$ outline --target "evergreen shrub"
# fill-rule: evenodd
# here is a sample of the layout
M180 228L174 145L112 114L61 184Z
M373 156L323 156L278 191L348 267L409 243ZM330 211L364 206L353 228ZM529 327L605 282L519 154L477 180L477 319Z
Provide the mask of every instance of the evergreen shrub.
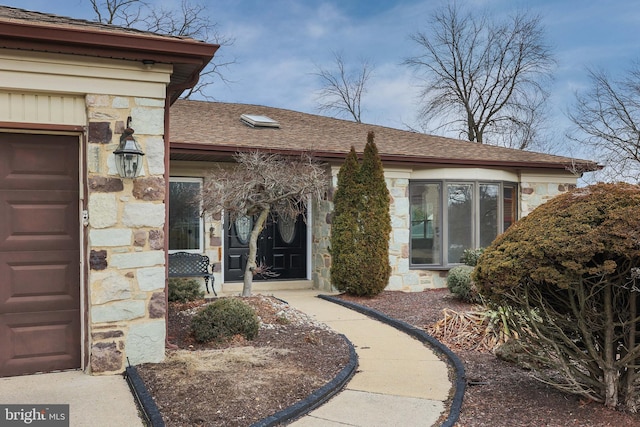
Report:
M450 292L460 299L466 302L473 303L479 302L479 297L472 280L472 275L474 267L466 265L462 265L451 268L447 277L447 286Z
M374 140L374 133L369 132L361 165L353 146L339 171L337 187L333 200L334 204L331 228L330 253L332 257L330 274L333 286L340 291L359 296L370 296L377 295L387 286L391 271L389 260L389 237L391 231L390 206L390 195L385 181L383 168Z
M175 278L170 278L168 282L168 300L171 302L185 302L200 299L204 297L204 291L202 291L199 283L195 279Z
M461 258L461 262L469 266L476 266L479 258L482 254L484 252L484 248L480 248L476 249L465 249Z
M238 298L221 298L199 311L193 318L191 324L191 328L195 339L199 342L224 341L234 336L239 334L250 340L254 339L257 335L259 330L259 319L253 308Z
M509 310L512 330L516 332L531 361L530 366L544 366L535 375L558 388L604 404L609 407L622 407L635 412L638 408L640 380L640 321L640 186L618 182L618 184L599 184L574 190L553 198L513 225L487 248L479 259L473 278L485 302Z

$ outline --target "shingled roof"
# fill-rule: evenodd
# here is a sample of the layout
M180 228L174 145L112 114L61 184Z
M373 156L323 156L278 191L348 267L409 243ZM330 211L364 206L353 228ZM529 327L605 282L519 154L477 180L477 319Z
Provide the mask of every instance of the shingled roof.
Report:
M173 100L177 99L180 93L196 83L201 71L212 58L219 46L185 37L167 35L66 17L4 6L0 6L0 48L56 53L128 60L172 64L174 69L171 79L170 93Z
M255 105L179 100L172 106L170 117L171 141L171 160L212 160L221 159L239 151L261 149L284 153L309 152L322 159L343 159L352 146L362 154L369 131L374 131L376 144L382 161L401 164L430 164L476 166L481 167L565 169L572 165L580 167L582 171L594 171L599 167L593 162L552 155L505 148L379 126L276 108ZM242 114L265 116L278 122L279 127L250 127L241 120Z

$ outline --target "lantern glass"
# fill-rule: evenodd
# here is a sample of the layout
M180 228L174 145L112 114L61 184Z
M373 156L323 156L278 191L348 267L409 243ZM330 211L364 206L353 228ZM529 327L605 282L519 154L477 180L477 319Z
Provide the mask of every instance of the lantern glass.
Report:
M133 137L132 134L134 130L127 129L121 138L119 147L114 152L117 171L122 178L135 178L139 175L142 169L142 157L144 154Z

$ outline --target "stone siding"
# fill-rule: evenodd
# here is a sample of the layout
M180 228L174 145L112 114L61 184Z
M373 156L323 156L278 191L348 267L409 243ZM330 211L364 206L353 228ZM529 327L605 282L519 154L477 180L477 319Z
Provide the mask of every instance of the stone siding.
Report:
M391 200L390 210L392 227L389 245L389 261L392 269L387 290L415 291L446 286L446 272L423 270L410 270L409 265L409 203L408 190L409 180L405 178L387 178L386 182L390 192ZM330 242L331 220L333 205L331 196L337 184L337 179L334 175L332 188L326 198L314 204L313 214L312 267L314 287L320 290L327 291L333 290L330 279L331 257L329 252Z
M90 250L88 284L90 354L89 367L92 373L97 374L122 372L128 364L163 361L166 333L165 315L166 311L164 233L165 214L164 121L164 100L156 99L101 95L87 95L86 104L88 117L87 176L88 246ZM142 175L135 179L121 179L116 172L113 152L117 147L129 115L132 119L130 126L135 130L134 137L145 153Z
M321 200L315 201L313 206L312 237L311 249L312 253L311 261L312 265L311 269L314 288L331 292L332 288L330 276L331 258L329 251L330 245L330 240L331 218L333 207L331 192L328 192L327 196Z
M558 183L524 182L522 182L520 186L520 217L524 217L534 210L537 207L556 196L576 188L576 184Z
M409 178L387 178L386 182L391 196L391 204L390 209L392 228L389 244L389 261L392 269L387 290L411 292L429 289L446 287L447 270L410 269L410 241L409 231L410 219ZM314 204L313 218L312 265L314 287L321 290L328 291L333 290L330 279L331 257L329 253L332 203L330 197ZM575 187L575 184L523 182L520 187L520 201L519 213L520 217L525 216L538 206L552 198ZM332 188L336 189L337 179L334 175Z

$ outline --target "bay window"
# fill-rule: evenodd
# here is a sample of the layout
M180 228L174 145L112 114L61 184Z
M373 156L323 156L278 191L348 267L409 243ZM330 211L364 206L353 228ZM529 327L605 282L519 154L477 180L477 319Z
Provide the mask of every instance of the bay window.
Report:
M198 178L177 178L171 177L169 185L169 251L183 251L202 252L204 247L203 230L204 229L198 199L202 186L202 179Z
M410 186L410 210L411 220L410 243L410 262L412 266L444 266L460 263L464 250L488 246L494 239L516 220L516 185L512 183L470 181L411 181Z

